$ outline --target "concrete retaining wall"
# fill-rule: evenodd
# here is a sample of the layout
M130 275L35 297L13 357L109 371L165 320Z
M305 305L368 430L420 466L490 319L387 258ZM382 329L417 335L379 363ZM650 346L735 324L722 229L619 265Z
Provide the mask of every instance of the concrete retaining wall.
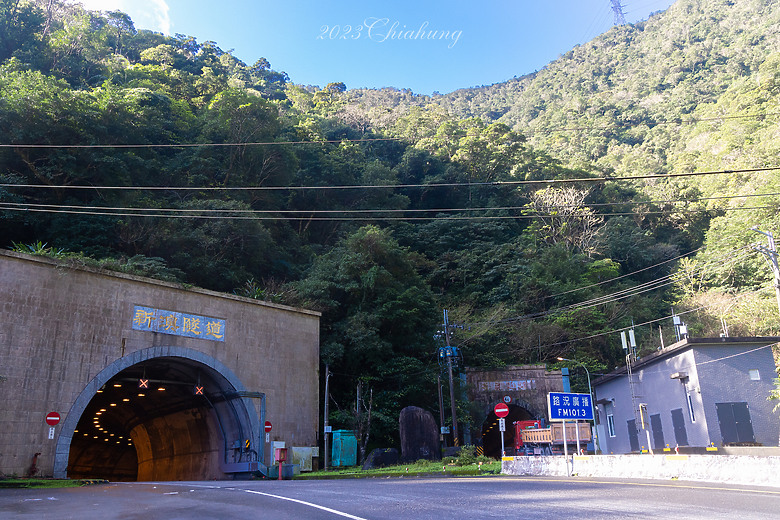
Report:
M510 475L555 476L566 476L570 474L582 477L657 479L666 480L674 479L694 481L719 482L741 485L750 485L780 487L780 456L680 455L598 455L594 456L569 456L568 468L564 456L535 456L505 457L502 464L502 473Z

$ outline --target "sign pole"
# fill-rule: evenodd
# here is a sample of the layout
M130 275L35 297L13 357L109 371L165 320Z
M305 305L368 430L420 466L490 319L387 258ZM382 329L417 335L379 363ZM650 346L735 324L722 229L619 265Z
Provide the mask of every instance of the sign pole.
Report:
M506 430L506 426L505 419L509 413L509 408L507 404L503 402L501 402L494 406L494 414L498 417L499 427L499 431L501 438L501 454L502 460L505 455L504 433Z
M506 430L505 423L505 419L500 417L499 422L499 430L501 438L501 452L502 460L505 455L505 446L504 435Z
M579 433L579 420L578 420L574 422L575 426L575 430L577 449L577 455L581 454L580 440Z
M579 421L582 419L590 421L594 419L592 396L589 394L580 394L570 393L550 392L548 395L548 409L550 421L562 421L563 427L564 455L566 458L567 470L570 474L569 468L568 449L566 435L566 420L574 422L577 441L577 450L580 450L579 425Z
M563 438L564 454L566 465L567 477L571 475L571 471L569 469L569 464L567 444L566 429L566 420L562 420L563 432Z

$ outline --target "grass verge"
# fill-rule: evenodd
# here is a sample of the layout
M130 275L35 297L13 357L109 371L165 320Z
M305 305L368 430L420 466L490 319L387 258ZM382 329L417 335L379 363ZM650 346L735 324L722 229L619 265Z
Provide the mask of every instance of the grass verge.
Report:
M61 488L78 487L94 483L105 482L92 479L77 480L63 479L46 479L24 478L11 478L0 480L0 489L5 488Z
M496 461L480 464L459 465L442 461L419 461L411 464L400 465L364 470L359 466L304 473L295 476L294 479L324 479L357 478L406 477L437 476L484 476L501 474L501 461Z

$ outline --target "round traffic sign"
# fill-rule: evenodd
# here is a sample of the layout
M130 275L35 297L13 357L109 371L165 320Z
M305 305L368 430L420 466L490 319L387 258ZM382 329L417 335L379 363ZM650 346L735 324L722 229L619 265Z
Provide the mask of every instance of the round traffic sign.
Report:
M264 427L266 433L269 433L272 429L272 425L270 421L266 421Z
M498 403L494 408L494 412L497 417L501 418L505 418L509 413L509 409L506 403Z
M59 423L61 418L59 414L56 412L51 412L46 415L45 419L46 423L50 426L54 426L58 424Z

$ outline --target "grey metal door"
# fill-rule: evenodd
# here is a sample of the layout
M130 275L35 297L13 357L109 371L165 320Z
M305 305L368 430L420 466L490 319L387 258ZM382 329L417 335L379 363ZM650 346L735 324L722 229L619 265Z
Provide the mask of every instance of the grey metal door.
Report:
M755 440L747 402L734 402L732 403L716 403L716 409L723 442L724 444L735 443L754 443Z
M660 414L650 415L650 420L653 436L654 448L659 451L665 447L663 431L661 418Z
M638 432L636 427L636 423L635 418L631 420L627 421L628 434L629 438L630 446L632 452L638 452L639 450Z
M682 409L671 410L672 421L674 430L676 444L684 447L688 445L687 433L684 420L684 414Z

